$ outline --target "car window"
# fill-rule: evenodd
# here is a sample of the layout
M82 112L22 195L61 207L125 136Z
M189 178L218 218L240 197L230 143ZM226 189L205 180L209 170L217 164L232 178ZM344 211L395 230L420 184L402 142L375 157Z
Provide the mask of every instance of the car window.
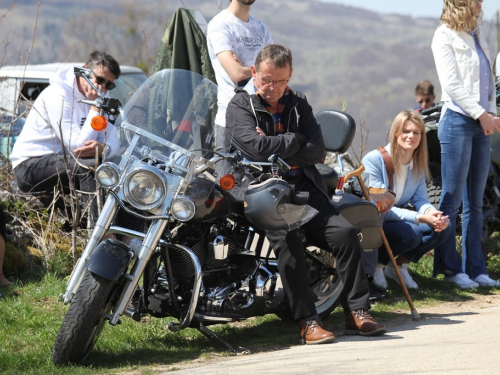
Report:
M0 115L1 122L0 125L0 159L7 157L12 150L14 143L19 135L31 107L30 102L33 103L41 92L49 85L49 78L25 78L21 93L17 102L17 107L11 110L17 112L15 117L12 116L11 112L7 110ZM122 73L116 81L116 88L109 92L110 97L119 99L123 106L138 87L147 79L147 75L141 72L133 73ZM17 86L20 81L18 80Z
M19 135L25 122L25 119L21 117L15 118L13 116L6 114L2 114L0 118L0 149L1 159L8 158L8 157L12 151L13 146Z
M27 117L28 112L31 107L28 102L33 103L41 92L47 87L49 86L48 80L34 80L36 81L25 80L24 84L22 88L17 107L17 115Z
M115 80L116 88L110 91L109 94L111 97L119 99L123 106L130 97L131 97L133 93L147 78L146 74L142 73L125 73L121 75L119 79Z

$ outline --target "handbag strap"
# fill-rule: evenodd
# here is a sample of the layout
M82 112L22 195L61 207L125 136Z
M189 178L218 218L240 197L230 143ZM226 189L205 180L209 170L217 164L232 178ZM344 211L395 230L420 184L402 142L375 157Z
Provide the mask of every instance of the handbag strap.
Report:
M388 188L392 190L394 187L394 167L390 156L385 148L386 147L378 147L377 149L383 157L384 163L385 164L389 179L390 186Z

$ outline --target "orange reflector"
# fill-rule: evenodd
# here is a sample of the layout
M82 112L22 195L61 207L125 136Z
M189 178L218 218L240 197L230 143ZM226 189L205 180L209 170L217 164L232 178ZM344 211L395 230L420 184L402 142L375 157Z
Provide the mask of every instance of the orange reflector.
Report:
M220 178L220 182L219 182L222 189L227 190L232 190L235 185L235 179L233 175L231 174L226 174Z
M91 126L94 130L99 131L106 129L108 123L107 119L103 116L100 115L93 117L91 121Z

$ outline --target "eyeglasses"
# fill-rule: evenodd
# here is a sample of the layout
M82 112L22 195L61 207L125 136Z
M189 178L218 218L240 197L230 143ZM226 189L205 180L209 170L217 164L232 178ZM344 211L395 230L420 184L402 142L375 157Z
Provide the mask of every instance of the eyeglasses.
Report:
M419 99L417 102L420 104L422 104L424 101L426 104L431 102L431 98L426 98L424 99Z
M97 75L96 75L94 71L92 71L93 74L95 78L95 82L99 85L104 85L104 83L107 90L111 90L115 88L116 86L116 84L114 82L108 81L104 78Z
M275 84L278 86L282 86L286 85L289 81L289 79L277 80L273 80L265 78L263 78L259 73L259 76L263 85L266 86L272 86L270 85Z

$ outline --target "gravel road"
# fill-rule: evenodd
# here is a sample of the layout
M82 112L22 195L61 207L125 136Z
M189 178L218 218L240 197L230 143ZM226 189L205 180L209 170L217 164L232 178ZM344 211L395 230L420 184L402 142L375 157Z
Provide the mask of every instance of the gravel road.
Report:
M402 311L401 318L386 323L389 332L385 335L375 338L364 338L356 336L344 336L341 331L335 332L337 339L334 343L315 346L295 346L282 350L227 358L217 362L199 363L193 364L185 363L180 370L166 373L178 375L187 374L314 374L354 374L358 373L383 374L500 374L500 295L489 295L473 301L445 303L439 306L418 309L421 316L421 321L412 321L408 310L407 317Z

